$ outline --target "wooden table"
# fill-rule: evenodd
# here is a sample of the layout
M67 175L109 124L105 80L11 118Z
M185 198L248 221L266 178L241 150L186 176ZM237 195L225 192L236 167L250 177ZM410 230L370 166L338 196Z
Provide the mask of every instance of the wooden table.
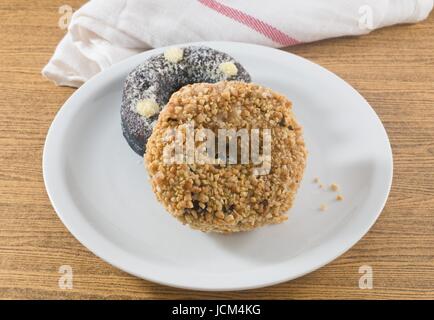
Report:
M287 49L320 64L339 75L359 90L375 109L382 120L390 137L394 156L394 180L389 200L380 218L368 234L348 252L333 262L317 271L296 280L266 288L241 292L207 293L175 289L145 281L129 275L107 264L83 247L67 230L57 217L48 199L44 186L41 167L42 150L47 131L57 111L75 89L56 87L39 74L65 31L58 28L58 9L65 1L47 0L34 2L12 0L0 2L0 131L0 298L6 299L127 298L259 298L285 299L340 298L406 298L434 298L434 15L421 24L390 27L359 38L339 38ZM372 266L374 274L374 289L359 290L359 268L362 264ZM74 272L73 289L60 289L58 285L59 275L58 270L61 265L72 265ZM70 0L66 3L77 9L83 1Z

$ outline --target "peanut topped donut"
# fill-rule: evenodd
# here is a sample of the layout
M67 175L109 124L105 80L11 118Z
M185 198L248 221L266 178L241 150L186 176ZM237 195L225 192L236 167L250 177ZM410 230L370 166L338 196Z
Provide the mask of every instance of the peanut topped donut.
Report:
M204 46L191 46L182 48L173 47L158 55L153 56L133 70L127 77L124 88L121 109L121 117L123 134L131 148L142 157L145 152L147 140L151 134L156 121L161 110L167 103L171 95L185 85L204 82L213 83L224 80L236 80L250 82L250 76L245 69L228 54Z
M158 199L171 214L183 223L201 231L226 232L247 231L263 225L278 223L287 220L286 211L291 207L305 168L307 153L302 135L302 131L293 114L290 101L283 96L259 85L235 81L225 81L214 84L203 83L186 86L174 93L161 113L147 145L147 150L145 158L153 189ZM234 142L233 149L230 142Z

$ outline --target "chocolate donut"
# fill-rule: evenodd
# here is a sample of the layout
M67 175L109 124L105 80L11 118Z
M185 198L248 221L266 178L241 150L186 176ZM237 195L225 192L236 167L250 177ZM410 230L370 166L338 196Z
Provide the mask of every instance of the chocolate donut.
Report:
M246 70L228 54L204 46L191 46L183 48L175 47L167 49L164 53L153 56L135 68L127 77L124 86L121 109L121 117L123 134L131 148L142 157L146 150L146 143L151 134L159 114L162 109L170 99L171 95L185 85L197 83L214 83L225 80L234 80L248 82L252 80Z

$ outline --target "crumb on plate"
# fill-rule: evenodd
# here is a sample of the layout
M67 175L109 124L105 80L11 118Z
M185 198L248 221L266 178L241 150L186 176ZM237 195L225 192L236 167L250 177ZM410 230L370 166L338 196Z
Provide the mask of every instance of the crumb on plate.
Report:
M339 186L335 183L332 183L330 186L330 188L331 190L336 192L337 191L339 190Z

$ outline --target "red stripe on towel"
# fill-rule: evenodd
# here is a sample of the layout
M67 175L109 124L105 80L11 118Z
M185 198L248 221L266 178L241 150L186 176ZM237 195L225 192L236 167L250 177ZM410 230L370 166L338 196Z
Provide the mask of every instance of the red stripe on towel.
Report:
M254 17L241 11L222 4L215 0L198 0L198 2L236 21L243 24L267 37L275 42L280 44L284 46L290 46L302 43L301 42L289 36L283 32L265 22Z

